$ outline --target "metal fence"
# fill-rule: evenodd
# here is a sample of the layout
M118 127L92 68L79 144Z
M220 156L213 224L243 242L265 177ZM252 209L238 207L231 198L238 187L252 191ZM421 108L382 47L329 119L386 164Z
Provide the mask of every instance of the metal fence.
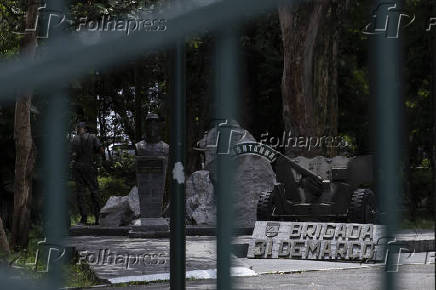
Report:
M221 119L235 118L238 98L237 31L242 17L253 17L275 9L284 1L272 0L228 0L216 2L190 11L183 11L184 4L183 0L175 0L175 4L167 15L169 29L164 33L155 33L152 38L144 36L146 32L136 32L127 37L112 33L104 34L99 42L93 45L87 45L70 35L55 35L44 48L42 56L35 59L25 57L0 64L0 102L14 101L18 91L40 89L50 96L48 115L44 129L50 132L43 145L47 200L45 218L50 225L47 229L47 240L60 245L66 232L64 218L66 193L65 189L67 156L64 142L69 114L68 98L64 90L68 81L81 76L90 68L104 68L122 63L151 49L174 49L173 86L174 84L171 132L171 162L185 163L185 139L186 121L185 104L184 41L189 35L205 30L216 31L217 38L216 63L216 118ZM376 145L377 155L376 176L378 181L378 192L383 193L379 202L386 214L386 225L390 234L395 232L398 221L397 211L401 189L401 108L400 39L391 39L381 36L374 36L371 57L373 61L372 85L376 111ZM231 178L232 161L225 156L219 156L217 163L217 249L218 289L232 289L232 283L230 278L232 226L231 183L225 181ZM170 237L171 277L171 289L185 289L185 237L184 214L185 204L184 185L173 180L171 188L171 233ZM10 280L6 271L0 273L2 284L0 288L11 289L29 289L33 288L56 289L62 287L62 276L59 268L49 272L49 279L34 287L17 279ZM384 286L388 289L395 289L392 273L386 272ZM48 6L58 11L66 11L62 1L48 1ZM296 5L302 1L288 0ZM384 2L376 0L375 4Z

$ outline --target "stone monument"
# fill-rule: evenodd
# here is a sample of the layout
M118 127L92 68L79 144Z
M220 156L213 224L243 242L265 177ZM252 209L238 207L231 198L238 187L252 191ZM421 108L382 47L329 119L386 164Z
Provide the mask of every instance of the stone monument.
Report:
M145 122L145 126L146 134L145 139L136 144L136 150L137 154L135 158L136 162L136 172L139 200L140 217L132 227L132 232L159 231L169 231L168 221L162 217L162 204L165 186L166 175L169 149L169 145L162 141L160 135L160 122L158 114L148 113Z
M239 228L249 228L254 227L256 220L256 213L258 200L261 193L272 189L276 181L276 177L270 162L266 159L257 155L251 154L241 154L235 157L236 162L234 175L235 185L233 194L234 208L234 225ZM217 150L217 141L220 135L227 136L221 132L219 127L215 126L209 130L197 144L195 149L204 153L204 164L202 170L194 172L186 181L186 212L187 216L194 224L215 225L215 216L216 212L215 205L214 187L217 183L216 173L215 173ZM256 139L248 131L244 129L234 120L229 120L225 128L232 132L229 142L231 147L248 142L256 142Z
M249 243L247 258L262 259L297 259L322 260L355 261L368 262L381 261L385 259L387 247L394 238L386 236L386 228L382 225L366 224L344 223L300 222L257 221L253 233L252 238Z

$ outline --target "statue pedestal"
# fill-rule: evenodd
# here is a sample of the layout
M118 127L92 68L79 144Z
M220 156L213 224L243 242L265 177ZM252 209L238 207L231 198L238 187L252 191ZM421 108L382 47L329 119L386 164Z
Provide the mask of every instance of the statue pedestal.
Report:
M167 220L161 217L157 218L142 218L138 219L132 227L131 231L134 232L165 232L169 231L169 226Z
M140 217L131 228L129 235L133 236L137 233L150 232L169 232L169 226L167 220L162 217L162 207L165 184L168 159L168 145L162 142L154 144L148 144L143 141L137 144L138 152L141 155L136 156L136 172L140 211Z

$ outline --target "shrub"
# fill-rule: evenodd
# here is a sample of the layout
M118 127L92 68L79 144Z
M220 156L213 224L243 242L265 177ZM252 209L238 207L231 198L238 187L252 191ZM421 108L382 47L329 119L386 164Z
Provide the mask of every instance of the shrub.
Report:
M114 195L119 196L126 195L130 192L131 186L125 179L120 177L103 176L98 178L98 179L100 190L102 205L103 206L109 198L109 197Z

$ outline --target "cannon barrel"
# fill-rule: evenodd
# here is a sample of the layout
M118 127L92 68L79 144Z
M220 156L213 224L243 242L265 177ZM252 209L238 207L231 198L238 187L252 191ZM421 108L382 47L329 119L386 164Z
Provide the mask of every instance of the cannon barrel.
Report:
M313 172L303 167L293 160L287 156L281 154L277 159L276 168L276 173L278 182L283 183L285 187L286 196L288 200L299 201L308 199L301 197L300 194L306 194L310 192L312 196L318 196L322 194L324 187L323 178L319 176ZM295 173L302 176L300 180L296 180ZM302 187L305 191L301 192L297 189Z
M323 178L320 176L319 176L313 172L303 167L294 161L290 158L284 155L283 156L284 158L295 171L300 174L304 177L309 177L309 178L314 180L315 183L319 183L322 187Z

